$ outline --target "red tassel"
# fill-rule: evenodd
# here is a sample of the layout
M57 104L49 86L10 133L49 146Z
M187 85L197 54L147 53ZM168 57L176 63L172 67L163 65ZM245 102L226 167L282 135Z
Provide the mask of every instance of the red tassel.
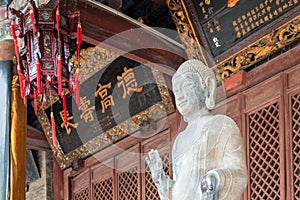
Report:
M58 57L58 75L57 73L58 79L58 95L61 96L62 96L62 62L60 54Z
M33 34L35 35L37 31L36 28L35 22L35 18L32 6L30 8L30 16L32 24L33 30Z
M75 94L75 99L78 107L80 107L80 83L79 78L80 72L79 68L77 68L75 78L75 91L76 89Z
M34 110L36 117L38 113L37 106L37 94L35 89L34 91Z
M78 45L82 44L82 29L80 21L80 18L78 18L77 33L77 43Z
M52 111L51 112L51 118L52 132L52 139L53 145L57 150L58 148L57 139L56 132L56 128L54 115Z
M80 46L82 43L82 30L80 20L80 18L78 18L77 34L77 51L78 63L79 68L80 66Z
M19 78L20 86L21 93L21 97L24 99L25 98L25 94L24 81L24 77L21 70L19 65L17 65L17 70Z
M14 41L17 42L16 32L15 29L15 24L13 19L11 22L11 28L12 36Z
M41 69L40 64L38 60L36 60L36 69L37 83L38 91L38 95L42 94L42 84Z
M65 123L68 123L68 115L67 106L66 99L66 95L63 95L62 97L63 103L64 117Z
M60 41L60 15L59 6L56 11L56 28L58 32L58 38Z

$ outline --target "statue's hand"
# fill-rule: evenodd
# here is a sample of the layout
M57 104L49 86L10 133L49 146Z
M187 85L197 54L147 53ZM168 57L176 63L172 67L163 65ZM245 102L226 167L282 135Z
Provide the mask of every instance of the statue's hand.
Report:
M157 150L155 150L151 149L151 150L148 154L149 157L147 157L145 158L148 165L150 169L153 181L156 184L158 184L162 174L163 170L163 166L162 161L159 154Z
M201 188L203 200L218 200L219 187L220 183L220 179L218 174L216 173L218 172L209 172L202 178L201 183Z

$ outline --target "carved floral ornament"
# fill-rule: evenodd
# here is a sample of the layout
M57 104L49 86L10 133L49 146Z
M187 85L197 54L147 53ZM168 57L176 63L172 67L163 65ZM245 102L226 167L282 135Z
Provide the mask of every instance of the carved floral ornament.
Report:
M212 68L216 74L218 82L227 78L243 69L245 69L266 58L279 50L292 43L300 39L300 15L272 31L271 33L267 34L258 40L236 53L222 61L219 62L214 66ZM173 19L176 25L178 31L181 35L181 40L185 46L187 55L189 59L195 58L201 60L206 64L206 60L201 48L199 40L197 37L186 8L185 3L181 0L167 0L168 5ZM238 1L229 1L227 6L230 7L234 6Z
M243 69L245 69L266 58L277 51L294 42L300 39L300 15L295 18L287 23L274 30L270 33L264 36L260 39L243 49L229 58L219 63L213 67L214 71L218 74L218 80L225 79Z

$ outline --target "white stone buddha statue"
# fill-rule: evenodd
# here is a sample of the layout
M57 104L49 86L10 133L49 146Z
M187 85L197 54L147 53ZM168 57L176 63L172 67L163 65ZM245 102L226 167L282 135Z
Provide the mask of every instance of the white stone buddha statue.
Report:
M224 115L212 115L210 111L216 105L214 100L216 85L215 75L212 70L204 65L201 61L195 60L188 60L181 65L173 77L172 82L177 109L184 116L184 120L188 123L187 128L177 136L172 148L172 157L173 179L166 175L163 169L162 161L157 150L151 150L148 155L146 161L150 169L153 181L157 187L161 200L226 200L238 200L246 187L247 181L247 171L243 143L239 129L235 122L230 118Z

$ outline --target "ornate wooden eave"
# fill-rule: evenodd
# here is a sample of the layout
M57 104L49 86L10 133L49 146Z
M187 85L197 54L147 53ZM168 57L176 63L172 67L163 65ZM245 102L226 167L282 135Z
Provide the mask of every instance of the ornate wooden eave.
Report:
M189 36L190 40L182 39L182 41L186 47L186 51L189 58L197 58L205 61L210 59L212 62L207 62L208 65L213 68L219 81L223 80L242 70L248 69L289 45L297 42L300 38L300 5L297 5L299 1L293 1L297 6L283 15L279 18L265 26L260 27L260 30L236 44L218 56L212 56L212 54L203 52L203 49L210 49L206 39L197 14L192 0L167 0L167 3L171 12L173 19L176 24L178 32Z
M91 0L84 1L82 0L62 0L60 3L63 10L70 13L76 10L80 11L82 27L83 27L83 39L92 44L121 54L127 57L143 63L154 63L152 66L160 71L172 75L178 67L186 58L184 47L176 41L157 31L113 9L98 2Z

